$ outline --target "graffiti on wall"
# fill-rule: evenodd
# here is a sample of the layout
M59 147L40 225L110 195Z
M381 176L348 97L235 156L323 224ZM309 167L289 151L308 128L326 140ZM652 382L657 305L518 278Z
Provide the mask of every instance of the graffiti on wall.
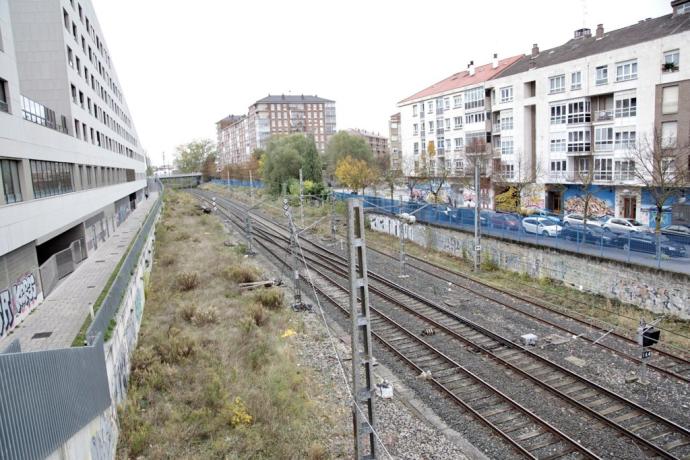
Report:
M584 213L584 209L587 195L589 196L588 205L588 214L594 216L615 216L615 205L614 192L612 188L608 187L590 186L588 190L584 190L579 186L568 186L564 194L564 208L566 213Z
M21 277L10 288L0 292L0 337L5 336L31 312L39 304L39 289L35 275L30 272Z

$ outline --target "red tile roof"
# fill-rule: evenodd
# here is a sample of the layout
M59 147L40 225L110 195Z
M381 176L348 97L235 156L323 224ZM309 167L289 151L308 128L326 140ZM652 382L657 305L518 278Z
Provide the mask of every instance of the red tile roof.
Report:
M492 78L520 59L523 55L517 55L499 61L497 68L493 69L491 63L476 67L474 75L470 76L467 70L454 74L447 78L426 88L399 102L400 105L413 100L427 97L452 90L481 83Z

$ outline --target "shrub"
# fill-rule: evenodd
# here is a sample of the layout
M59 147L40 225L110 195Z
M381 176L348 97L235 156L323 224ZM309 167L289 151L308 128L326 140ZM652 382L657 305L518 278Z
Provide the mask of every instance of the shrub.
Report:
M307 456L309 460L325 460L327 457L327 452L323 445L318 442L313 442L309 447L308 451Z
M176 278L176 283L179 290L184 291L189 291L194 289L198 286L200 281L198 273L194 272L185 272L180 274Z
M226 269L223 274L228 280L233 281L237 283L243 283L254 282L258 280L260 276L260 272L257 268L252 266L239 265L235 265Z
M191 322L192 320L198 312L197 306L193 304L186 304L179 308L178 312L180 317L187 322Z
M271 310L277 310L283 307L284 299L284 293L278 289L274 288L268 289L262 289L258 291L255 295L255 300L265 307Z
M196 343L191 337L181 333L177 333L173 335L169 334L168 340L162 341L154 347L162 362L170 364L176 364L187 358L192 356L195 353Z
M250 313L255 325L261 327L267 323L269 319L267 312L262 305L258 304L253 304L250 309Z
M240 397L236 397L232 403L228 405L227 410L229 421L229 423L233 428L244 425L250 425L253 419L251 415L247 412L247 409L244 403Z
M214 307L210 306L203 309L199 309L191 318L192 323L197 326L202 326L208 324L214 324L218 322L218 310Z

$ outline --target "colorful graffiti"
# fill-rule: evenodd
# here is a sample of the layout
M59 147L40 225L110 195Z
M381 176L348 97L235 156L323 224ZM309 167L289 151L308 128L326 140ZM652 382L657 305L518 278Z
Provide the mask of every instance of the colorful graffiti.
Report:
M588 210L588 214L595 216L615 216L615 196L614 189L610 187L606 187L592 186L586 191L579 186L568 186L565 191L564 196L564 209L566 213L584 213L585 204L587 195L589 195Z
M38 285L35 275L31 272L22 276L10 288L0 292L0 337L4 336L17 326L38 304L40 300L40 294Z

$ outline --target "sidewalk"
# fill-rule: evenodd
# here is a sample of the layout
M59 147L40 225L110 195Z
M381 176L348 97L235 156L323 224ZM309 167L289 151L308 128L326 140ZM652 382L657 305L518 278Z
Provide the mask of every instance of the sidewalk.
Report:
M142 201L126 220L105 242L100 243L97 250L89 253L89 257L81 263L75 271L60 282L57 286L31 314L15 328L14 332L0 340L0 350L5 349L14 339L19 339L22 351L36 351L49 349L70 347L92 306L98 298L115 268L145 220L158 197L158 193L151 193L148 199ZM41 334L42 338L34 338L35 334Z

